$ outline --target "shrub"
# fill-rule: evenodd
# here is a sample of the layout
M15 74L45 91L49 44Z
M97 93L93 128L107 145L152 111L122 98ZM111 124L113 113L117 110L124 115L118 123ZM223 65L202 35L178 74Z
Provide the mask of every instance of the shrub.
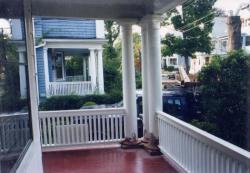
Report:
M192 125L197 127L212 134L216 134L217 133L217 129L215 124L208 122L204 121L200 121L195 119L191 121L191 123Z
M164 70L169 72L178 71L178 69L173 66L164 66Z
M48 98L42 102L41 103L39 107L39 109L43 111L56 110L65 110L80 109L82 105L86 103L87 102L93 102L96 104L113 104L118 102L122 100L122 97L120 92L113 92L112 94L96 95L76 96L77 95L61 96L56 96Z
M206 121L210 123L216 124L217 130L217 135L221 138L239 146L244 148L248 139L246 139L247 127L246 121L247 115L247 108L248 74L248 70L250 66L250 55L246 54L242 51L235 51L237 52L232 52L225 57L218 56L213 58L211 64L203 68L199 75L199 81L201 85L202 110Z
M53 110L66 110L75 109L79 109L82 105L80 101L80 96L71 95L69 96L57 96L51 97L47 99L39 105L40 109L40 110L44 111Z
M96 103L91 101L88 101L84 103L83 106L91 106L96 105Z

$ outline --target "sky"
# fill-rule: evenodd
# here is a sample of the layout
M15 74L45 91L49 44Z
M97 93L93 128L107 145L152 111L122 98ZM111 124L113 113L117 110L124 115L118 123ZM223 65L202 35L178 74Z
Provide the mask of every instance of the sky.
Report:
M218 8L219 8L225 11L226 12L230 11L231 10L236 11L240 4L249 2L250 4L250 0L217 0L216 4L215 2L215 7ZM6 23L6 20L1 20L0 18L0 28L5 28L7 27L8 29L9 25L7 21ZM133 26L133 31L136 32L140 32L140 28L137 26ZM162 35L165 35L163 30Z
M215 7L219 8L225 11L229 11L231 10L236 11L240 4L241 5L243 3L248 3L246 2L250 3L250 0L217 0L216 4L215 2Z
M250 0L217 0L217 1L214 6L217 8L221 9L226 12L227 15L229 11L233 10L235 12L239 7L242 3L250 3ZM161 31L161 35L162 37L167 33L171 32L170 28L162 28ZM135 25L134 27L133 25L133 32L137 32L140 33L141 29L139 26ZM174 33L174 28L173 31Z

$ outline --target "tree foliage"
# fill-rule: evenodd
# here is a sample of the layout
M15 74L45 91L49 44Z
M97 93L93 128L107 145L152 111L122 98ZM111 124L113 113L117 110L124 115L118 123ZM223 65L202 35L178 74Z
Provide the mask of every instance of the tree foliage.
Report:
M122 91L122 77L120 67L121 69L121 59L119 55L119 49L118 51L116 47L115 49L115 43L118 37L120 32L119 25L113 21L107 20L109 21L105 21L105 28L106 32L105 37L108 41L104 46L103 56L104 58L104 80L105 92L108 93L115 93L119 92L120 94Z
M218 56L213 58L211 64L204 68L199 75L199 81L201 85L202 107L204 115L203 120L210 123L215 124L216 128L216 135L241 147L246 147L246 130L247 102L247 84L248 78L247 73L250 66L250 55L245 54L243 51L229 53L228 57L224 58Z
M104 45L104 55L109 58L112 59L117 57L117 53L114 47L114 44L120 33L120 29L118 24L115 22L110 20L106 20L105 23L105 28L106 32L105 37L108 41L107 44Z
M9 39L7 35L0 34L0 83L1 87L0 106L0 110L3 111L9 112L10 111L16 111L20 109L25 105L25 102L20 101L20 94L19 73L19 67L17 50L15 46L8 41Z
M82 75L83 73L83 67L82 63L83 61L83 57L79 55L75 55L73 56L69 59L65 61L65 67L67 76L71 76Z
M213 21L212 21L215 16L215 9L212 8L216 0L195 0L190 3L183 5L182 14L175 10L171 14L167 15L166 21L170 21L176 30L182 32L183 37L178 37L174 35L167 34L162 41L164 46L161 53L165 56L171 56L175 53L185 57L186 67L187 72L189 71L189 67L188 60L189 57L194 57L194 53L197 52L210 53L212 49L211 39L209 35L211 33L213 25ZM164 22L167 23L169 22Z

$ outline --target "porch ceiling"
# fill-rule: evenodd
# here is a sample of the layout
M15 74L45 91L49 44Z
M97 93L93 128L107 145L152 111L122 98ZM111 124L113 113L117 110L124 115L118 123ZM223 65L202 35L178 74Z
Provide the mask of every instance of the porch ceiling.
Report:
M140 18L147 14L161 14L168 10L173 8L187 0L33 0L33 15L46 16L71 17L96 18L102 19L107 18L113 19L122 18Z
M161 14L174 7L186 1L187 0L32 0L32 8L33 15L39 16L62 17L90 18L103 19L108 19L131 18L135 18L139 19L148 14ZM21 0L13 0L9 1L5 0L0 0L0 3L3 3L8 6L11 6L13 10L17 13L19 9Z

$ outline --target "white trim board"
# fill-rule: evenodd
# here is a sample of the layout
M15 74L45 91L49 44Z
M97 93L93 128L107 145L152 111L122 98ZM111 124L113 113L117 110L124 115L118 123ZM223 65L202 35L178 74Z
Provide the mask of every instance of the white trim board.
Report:
M46 42L46 47L49 48L63 48L86 49L102 49L102 46L108 41L104 39L43 39L44 42Z

